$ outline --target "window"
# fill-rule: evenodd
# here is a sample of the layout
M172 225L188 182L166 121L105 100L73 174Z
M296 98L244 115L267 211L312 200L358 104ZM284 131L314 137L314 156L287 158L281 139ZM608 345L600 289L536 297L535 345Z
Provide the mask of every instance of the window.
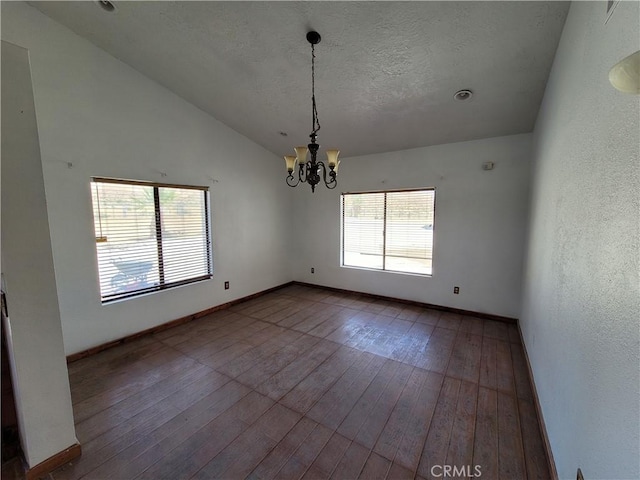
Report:
M91 184L101 300L106 302L211 278L211 248L208 207L208 187L194 187L100 178L93 178Z
M435 194L435 189L360 193L346 193L342 195L342 265L347 266L428 275L432 275L432 260Z

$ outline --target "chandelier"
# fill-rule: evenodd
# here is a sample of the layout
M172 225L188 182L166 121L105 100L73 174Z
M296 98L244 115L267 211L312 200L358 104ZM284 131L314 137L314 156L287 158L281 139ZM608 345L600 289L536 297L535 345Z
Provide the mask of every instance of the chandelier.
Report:
M320 124L318 118L315 95L315 45L319 43L321 39L320 33L313 31L309 31L306 36L307 40L311 45L312 53L312 73L311 77L312 83L312 130L310 136L311 142L306 147L302 146L294 147L296 154L295 156L284 156L288 173L286 182L290 187L294 187L301 183L308 183L314 193L315 187L322 179L327 188L332 189L337 186L336 176L339 164L338 158L339 150L334 149L326 151L327 157L327 166L321 161L317 161L317 153L320 146L316 143L317 137L317 133L320 129ZM298 165L298 173L297 178L293 175L296 164ZM308 152L310 159L306 160Z

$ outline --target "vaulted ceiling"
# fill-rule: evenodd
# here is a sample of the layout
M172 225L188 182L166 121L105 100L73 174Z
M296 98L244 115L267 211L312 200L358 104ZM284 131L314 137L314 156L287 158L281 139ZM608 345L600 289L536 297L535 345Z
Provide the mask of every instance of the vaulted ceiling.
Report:
M317 30L323 37L316 49L316 93L320 123L319 142L324 148L339 147L344 157L527 132L533 128L569 5L564 2L187 2L114 2L116 10L109 14L95 2L29 2L34 7L277 155L290 154L292 145L307 144L311 127L311 49L304 36L310 30ZM473 97L465 102L452 98L459 89L472 89Z

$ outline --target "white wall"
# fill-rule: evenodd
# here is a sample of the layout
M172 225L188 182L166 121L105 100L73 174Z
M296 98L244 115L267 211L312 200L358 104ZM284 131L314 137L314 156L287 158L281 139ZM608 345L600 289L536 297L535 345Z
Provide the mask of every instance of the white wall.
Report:
M34 91L54 260L66 353L70 354L289 281L286 235L292 229L287 209L292 194L284 183L284 169L280 159L24 3L2 2L2 38L28 49L30 53ZM99 294L89 182L91 175L211 186L214 268L214 279L102 307ZM230 280L231 290L223 291L224 280Z
M574 2L570 10L535 129L534 143L535 161L530 234L521 324L552 448L560 478L574 479L579 466L587 479L640 479L639 453L640 409L640 338L640 180L640 97L623 94L613 89L607 79L609 69L619 60L640 48L639 2L620 2L609 22L605 25L605 2Z
M307 186L297 186L294 198L294 279L312 283L510 317L518 317L520 307L523 249L526 230L531 136L525 134L343 159L340 167L337 188L329 191L320 185L313 195ZM433 276L427 277L340 267L340 192L436 187ZM495 170L483 171L480 165L486 161L495 162ZM453 286L460 286L460 295L453 295ZM315 268L315 274L310 273L311 266Z
M47 210L30 73L28 52L22 48L2 42L2 239L2 273L6 288L9 319L7 333L21 441L28 465L32 467L76 443L67 368L65 358L47 216Z

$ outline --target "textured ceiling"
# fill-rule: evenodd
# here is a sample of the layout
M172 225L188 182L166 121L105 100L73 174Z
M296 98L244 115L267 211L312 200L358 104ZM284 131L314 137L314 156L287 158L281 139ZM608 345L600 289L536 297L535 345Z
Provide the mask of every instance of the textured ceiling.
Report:
M28 3L241 133L278 155L290 153L293 144L307 144L311 126L310 46L304 36L311 28L320 32L323 40L316 48L316 93L321 129L318 139L323 148L340 147L343 157L526 132L532 131L568 8L568 2L156 2L114 2L117 11L108 14L94 2L30 2ZM464 103L453 99L453 94L464 87L473 90L474 96Z

